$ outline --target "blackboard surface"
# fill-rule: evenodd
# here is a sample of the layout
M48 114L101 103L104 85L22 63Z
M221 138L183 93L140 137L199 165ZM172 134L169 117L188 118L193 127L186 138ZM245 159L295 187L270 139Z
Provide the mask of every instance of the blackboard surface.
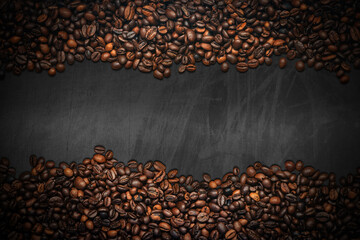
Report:
M40 74L25 72L20 77L9 74L0 83L0 156L8 157L19 172L29 169L28 157L33 154L60 162L82 161L86 157L92 156L94 145L101 144L114 151L117 159L124 162L133 159L143 162L157 159L166 163L169 169L178 168L180 174L191 174L200 179L202 172L208 172L213 177L220 177L236 165L243 170L251 163L259 161L269 165L275 163L282 164L285 159L301 160L322 170L335 171L339 175L354 171L356 166L360 166L360 71L352 71L350 84L344 85L340 84L334 74L323 71L317 72L311 69L301 73L296 72L293 62L283 70L274 65L270 67L263 66L243 74L237 72L234 65L225 75L218 66L206 67L199 64L196 73L178 74L176 66L172 68L172 77L162 81L154 79L152 75L129 70L112 71L109 64L85 62L69 66L65 72L51 78L45 72Z

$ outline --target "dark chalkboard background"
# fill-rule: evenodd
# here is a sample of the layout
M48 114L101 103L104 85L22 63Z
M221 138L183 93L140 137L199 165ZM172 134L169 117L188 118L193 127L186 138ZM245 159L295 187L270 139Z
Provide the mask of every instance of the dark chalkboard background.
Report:
M263 66L243 74L238 73L234 66L224 75L218 66L206 67L199 63L197 72L179 74L175 65L171 78L161 81L154 79L152 75L129 70L112 71L109 64L85 62L67 68L66 72L51 78L45 72L41 74L25 72L19 77L9 74L0 83L0 155L8 157L19 172L29 169L28 158L33 154L57 161L80 162L83 158L92 156L94 145L101 144L114 151L117 159L126 162L131 158L142 162L158 159L166 163L169 168L178 168L181 174L192 174L198 179L204 171L215 177L221 176L236 165L243 169L255 161L261 161L267 164L280 163L287 159L301 160L320 169L345 174L360 166L360 71L352 71L350 84L341 85L334 75L325 71L317 72L310 70L298 74L291 63L283 71L274 65L270 67Z

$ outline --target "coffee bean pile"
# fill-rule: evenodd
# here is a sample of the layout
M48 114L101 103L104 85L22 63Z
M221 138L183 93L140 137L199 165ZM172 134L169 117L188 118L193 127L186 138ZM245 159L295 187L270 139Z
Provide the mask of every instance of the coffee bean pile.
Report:
M18 1L3 0L0 5L0 76L4 77L4 70L19 74L24 70L40 72L44 70L52 76L65 70L65 63L71 65L76 61L81 62L88 59L94 62L110 62L112 69L117 70L122 68L135 69L147 73L152 72L155 78L162 79L171 76L170 66L174 63L178 64L178 72L195 71L197 61L207 66L218 63L222 72L227 72L232 63L239 72L246 72L261 65L272 65L272 55L285 55L288 60L297 59L296 70L303 71L306 67L318 70L324 69L335 73L343 84L349 81L349 72L352 67L360 68L360 1L356 0L200 0L102 0L88 1L84 0L46 1L16 0ZM280 68L285 68L287 60L283 58L279 63Z
M220 178L212 179L209 174L204 174L200 182L190 176L179 175L177 169L167 170L165 165L159 161L149 161L143 164L131 159L125 164L113 158L113 152L97 145L93 157L84 159L81 164L61 162L57 167L54 161L30 156L31 171L22 172L16 179L14 168L9 167L9 160L2 158L0 162L0 219L0 239L170 239L230 239L234 240L293 239L359 239L360 233L360 167L355 174L349 174L337 183L335 173L322 172L310 166L304 166L304 162L287 160L283 169L275 164L269 167L258 162L248 167L243 174L237 166Z

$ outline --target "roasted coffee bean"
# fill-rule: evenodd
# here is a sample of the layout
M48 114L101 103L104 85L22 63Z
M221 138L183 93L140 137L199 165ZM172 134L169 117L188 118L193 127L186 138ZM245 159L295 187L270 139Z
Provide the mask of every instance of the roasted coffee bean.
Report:
M228 61L232 64L234 64L238 61L237 60L236 56L232 54L228 54L226 57Z
M64 18L70 18L72 14L71 10L67 8L63 7L59 9L59 15Z
M347 83L350 79L349 75L344 75L340 77L340 82L343 83Z
M164 76L164 74L158 70L155 70L153 73L154 77L160 80L162 80Z
M92 25L89 25L86 31L86 35L89 37L93 37L95 34L97 30L97 28L95 24L90 24Z
M329 214L325 212L320 212L315 215L315 219L320 222L327 222L329 219Z
M189 42L194 42L196 39L196 35L195 31L194 31L191 29L186 29L186 35Z
M294 43L294 45L296 49L299 53L303 53L305 52L305 48L303 43L301 41L297 40L295 40Z
M98 163L105 163L106 159L104 155L100 154L96 154L93 156L93 160L97 162Z
M65 70L65 65L61 63L56 64L56 68L55 66L56 71L60 72L64 72Z
M98 154L104 154L105 152L105 147L100 145L98 145L94 147L94 152Z
M165 231L166 232L171 230L171 226L167 223L165 222L161 222L159 225L159 227L161 231Z
M282 69L286 67L287 63L287 61L285 57L281 57L279 60L279 67Z
M296 64L296 69L299 73L300 72L304 71L305 67L305 63L304 62L300 60L301 61L297 61Z
M289 160L285 161L285 169L289 171L290 172L294 171L295 169L295 163L293 161Z
M49 76L55 76L56 74L56 69L53 67L49 69L48 72Z
M76 177L75 180L74 184L76 188L80 190L84 190L86 187L86 182L80 177Z
M292 60L296 58L296 53L298 53L294 50L289 50L287 53L287 58L290 60Z
M236 235L236 231L234 229L230 229L232 230L227 231L225 235L225 238L228 239L234 239Z
M256 173L256 171L254 167L253 166L249 166L246 170L247 175L250 177L254 177Z
M281 203L281 199L277 196L273 196L275 197L271 197L269 201L271 204L276 205L280 204Z
M154 163L153 167L158 171L164 171L166 170L166 166L162 163L159 161L154 161Z
M242 72L240 73L244 73L248 71L248 64L244 62L240 62L236 64L236 67L237 71Z
M117 61L115 61L111 63L111 68L114 70L118 70L122 68L122 65Z
M204 212L202 212L197 215L197 219L198 221L204 223L202 222L207 222L209 218L208 214Z
M307 167L302 168L302 174L306 177L310 177L314 175L315 171L315 170L314 168L310 166L305 166Z
M94 62L98 62L100 60L101 56L100 52L93 52L91 55L91 60Z
M253 69L258 67L259 65L259 61L256 59L251 59L253 60L249 60L248 63L248 67Z
M255 58L258 59L262 57L263 55L264 57L265 52L265 48L262 46L260 46L254 50L254 54L253 52Z
M100 145L98 145L94 147L94 152L98 154L104 154L105 152L105 147Z

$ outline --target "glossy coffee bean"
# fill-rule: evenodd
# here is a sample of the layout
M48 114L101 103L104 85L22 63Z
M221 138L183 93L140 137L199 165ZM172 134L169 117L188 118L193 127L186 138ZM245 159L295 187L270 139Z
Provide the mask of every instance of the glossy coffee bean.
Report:
M225 62L221 64L221 71L223 72L227 72L229 69L229 64L226 62Z
M286 67L287 63L287 61L285 57L281 57L279 60L279 67L282 69Z

